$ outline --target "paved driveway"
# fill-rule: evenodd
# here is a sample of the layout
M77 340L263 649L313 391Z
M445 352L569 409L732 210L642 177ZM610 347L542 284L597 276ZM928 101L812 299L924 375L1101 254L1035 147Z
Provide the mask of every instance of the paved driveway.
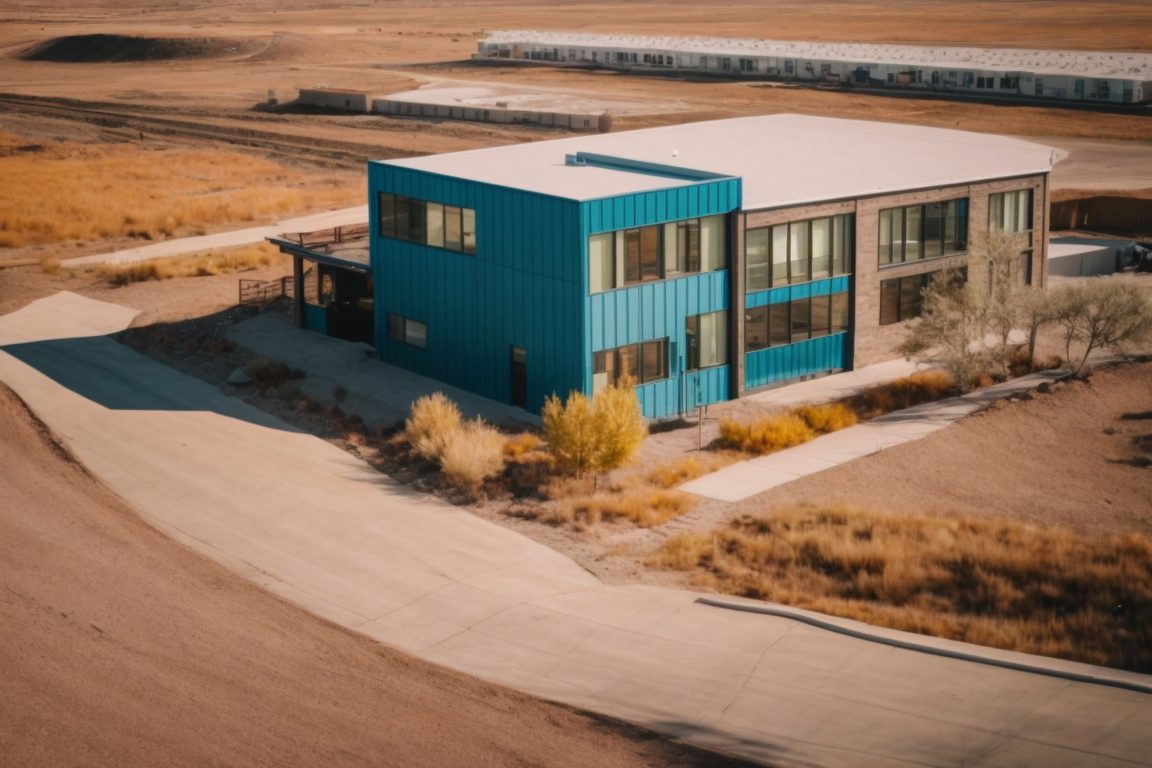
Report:
M0 318L0 379L13 388L95 474L157 526L250 579L322 616L433 661L544 697L599 711L767 762L791 765L1152 765L1152 695L1124 688L1079 682L916 652L829 632L791 619L709 607L688 592L639 586L605 586L571 561L515 533L403 488L339 450L100 336L125 326L133 313L71 294L60 294ZM1149 677L989 650L986 655L1035 663L1060 672L1103 676L1127 686L1149 686ZM984 652L971 646L926 639L934 648ZM916 637L880 630L882 637Z

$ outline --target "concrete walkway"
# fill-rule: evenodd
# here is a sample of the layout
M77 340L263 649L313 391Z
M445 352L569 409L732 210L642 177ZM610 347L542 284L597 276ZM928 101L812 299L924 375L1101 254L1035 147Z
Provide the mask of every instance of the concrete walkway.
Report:
M345 341L295 327L286 316L272 312L266 312L238 323L227 330L226 337L260 355L271 357L307 372L306 377L296 382L304 393L320 400L331 400L334 387L342 387L348 395L341 406L345 412L359 414L369 426L390 426L407 418L412 402L422 396L440 391L456 403L466 418L480 417L495 425L514 423L539 424L539 417L522 409L474 394L381 361L369 344Z
M684 484L679 488L700 496L726 502L740 501L802 477L923 437L947 426L995 401L1053 382L1066 375L1067 371L1040 371L958 397L920 405L888 414L859 425L828 434L796 447L734 464ZM819 391L802 392L799 388L819 384L818 380L797 385L794 393L784 393L780 405L791 405L806 402L824 402L851 394L854 390L846 383L829 384L829 393L844 390L834 397L822 397ZM819 399L799 399L805 394L815 395Z
M509 530L397 485L342 451L100 336L125 327L133 312L70 294L58 294L0 318L0 380L13 388L93 473L160 529L280 595L330 620L430 660L541 696L629 720L695 742L775 764L838 766L945 765L1152 766L1152 698L1150 677L976 647L809 615L811 619L893 640L912 639L943 651L1034 664L1049 672L1103 679L1127 688L937 656L841 634L783 615L762 615L701 604L691 592L639 586L605 586L573 562Z
M368 220L368 205L354 207L283 220L273 225L254 227L200 236L177 238L129 249L62 260L64 268L77 268L108 263L125 264L184 255L263 242L266 237L279 236L285 233L310 232L333 227L361 224Z

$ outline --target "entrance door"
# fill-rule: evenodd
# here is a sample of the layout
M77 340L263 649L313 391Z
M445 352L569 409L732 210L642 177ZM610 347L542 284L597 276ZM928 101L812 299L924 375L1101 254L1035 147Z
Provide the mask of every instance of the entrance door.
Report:
M527 406L527 367L526 350L519 347L511 347L511 401L513 405L523 408Z

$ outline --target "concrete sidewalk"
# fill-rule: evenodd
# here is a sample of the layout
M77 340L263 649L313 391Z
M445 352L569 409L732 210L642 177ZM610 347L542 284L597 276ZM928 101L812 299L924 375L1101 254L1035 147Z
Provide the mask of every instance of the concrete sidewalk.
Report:
M284 220L272 225L253 227L207 235L172 239L134 248L62 260L62 266L66 268L76 268L108 263L125 264L184 255L263 242L265 238L292 232L310 232L333 227L361 224L368 220L368 207L364 205Z
M429 660L540 696L632 721L672 735L772 764L839 766L933 765L1152 766L1152 709L1147 676L895 632L825 617L819 620L874 636L915 640L943 651L1038 665L1043 675L939 656L841 634L783 615L762 615L701 604L695 593L650 587L606 585L557 552L434 499L414 493L330 445L99 335L125 327L133 312L70 294L58 294L0 318L0 379L17 392L90 471L159 528L259 584L317 614ZM1105 679L1126 689L1053 674Z
M307 373L306 377L296 382L304 393L320 400L330 400L337 385L347 391L346 400L340 405L345 412L359 414L369 426L390 426L407 418L411 405L417 398L440 391L456 403L466 418L480 417L495 425L516 423L539 424L539 417L522 409L486 398L381 361L374 348L367 344L347 341L297 328L283 315L267 312L231 326L226 333L227 338L261 355L280 360Z
M740 501L805 476L923 437L947 426L995 401L1053 382L1066 375L1067 370L1037 372L964 395L893 412L862 424L825 435L799 446L734 464L681 485L681 489L707 498L728 502ZM843 393L820 399L791 399L801 397L802 392L786 393L780 403L790 405L805 402L824 402L851 394L853 390L845 385L839 384L828 387L829 393L843 391ZM814 381L795 386L808 386L818 383Z

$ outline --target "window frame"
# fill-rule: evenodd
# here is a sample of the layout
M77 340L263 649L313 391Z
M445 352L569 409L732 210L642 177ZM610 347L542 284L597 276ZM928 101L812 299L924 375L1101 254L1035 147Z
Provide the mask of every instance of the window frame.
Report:
M476 255L476 210L451 204L417 199L381 191L377 199L377 236L472 256ZM457 232L459 236L449 241L449 232Z
M969 197L959 197L882 209L878 212L877 260L879 269L967 254L968 249ZM927 235L931 231L937 232L930 248Z
M841 213L745 229L745 293L753 293L780 287L851 275L854 264L854 213ZM766 248L766 261L751 261L748 257L753 239L762 241L755 244L755 250L758 254ZM824 230L825 254L816 254L818 228ZM759 275L760 270L767 270L766 283ZM817 274L815 269L819 265L826 267ZM757 279L753 280L753 269L756 269Z

